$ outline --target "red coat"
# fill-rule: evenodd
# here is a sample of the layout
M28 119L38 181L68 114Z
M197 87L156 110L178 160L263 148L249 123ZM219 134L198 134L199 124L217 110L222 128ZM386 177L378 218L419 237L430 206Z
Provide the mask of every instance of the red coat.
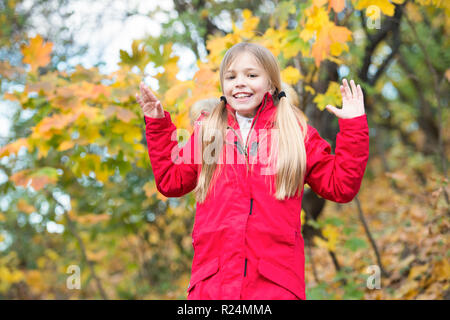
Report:
M234 129L227 132L226 145L222 155L234 156L235 164L226 164L213 190L202 204L197 203L194 227L192 233L194 252L191 278L188 290L188 299L305 299L304 258L304 242L302 237L300 216L303 186L300 197L292 197L279 202L274 196L274 176L265 174L267 168L258 158L267 137L265 132L273 126L275 108L271 94L267 93L254 118L248 138L248 163L244 150L238 141L242 140L234 111L228 104L228 125ZM318 133L316 129L308 125L308 133L305 142L307 161L306 183L318 194L326 199L341 203L350 202L359 191L369 155L369 141L367 117L364 115L350 119L338 119L340 131L337 135L336 155L330 154L332 148ZM172 124L169 112L165 111L165 118L157 119L145 117L148 149L158 191L168 197L180 197L194 189L201 165L195 155L198 150L195 138L199 131L199 122L195 123L194 132L186 145L179 150L176 140L170 140L176 127Z

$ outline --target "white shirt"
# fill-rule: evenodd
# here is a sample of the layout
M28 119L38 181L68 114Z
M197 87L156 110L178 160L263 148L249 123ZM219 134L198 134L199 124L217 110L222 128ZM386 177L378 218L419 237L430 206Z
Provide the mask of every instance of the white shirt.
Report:
M246 142L246 141L253 119L253 117L250 118L239 115L237 111L236 113L236 117L239 124L239 126L242 136L244 145Z

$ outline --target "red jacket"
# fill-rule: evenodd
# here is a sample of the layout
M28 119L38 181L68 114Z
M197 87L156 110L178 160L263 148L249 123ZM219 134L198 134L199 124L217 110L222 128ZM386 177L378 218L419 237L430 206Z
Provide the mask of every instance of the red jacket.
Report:
M240 145L242 140L234 109L227 105L228 125L235 130L227 130L226 143L223 154L235 157L234 164L226 164L212 191L203 203L197 203L194 227L192 233L194 252L191 278L188 290L188 299L305 299L304 258L304 242L302 237L300 216L303 186L300 197L292 197L279 202L274 196L274 175L263 174L264 166L258 156L267 137L264 130L272 128L276 109L271 94L267 92L256 113L248 137L248 152ZM307 169L305 181L316 193L326 199L341 203L350 202L359 191L369 155L369 141L367 117L364 115L349 119L338 119L340 131L337 135L335 155L331 154L331 146L309 124L305 143L307 158ZM165 110L165 117L160 119L145 117L148 148L150 159L158 190L167 197L180 197L194 189L201 164L195 157L198 147L195 137L199 132L199 121L195 123L193 135L181 150L172 134L176 128L172 122L169 113ZM204 119L202 114L198 120Z

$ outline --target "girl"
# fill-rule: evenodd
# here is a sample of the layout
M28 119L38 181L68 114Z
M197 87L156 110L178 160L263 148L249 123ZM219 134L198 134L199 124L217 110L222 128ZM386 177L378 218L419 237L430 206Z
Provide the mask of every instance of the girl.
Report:
M300 214L304 182L325 199L341 203L351 202L359 190L368 159L369 141L367 118L365 114L361 87L344 80L341 89L343 100L342 110L329 105L326 109L336 115L340 126L335 155L331 154L330 146L306 120L302 112L290 104L281 88L280 71L276 59L268 49L256 44L239 42L226 52L220 67L220 79L222 91L221 103L208 114L204 112L195 123L193 134L187 144L179 151L177 141L170 140L176 128L171 121L170 115L148 88L141 84L141 95L136 97L144 112L148 150L158 190L167 197L179 197L191 191L195 192L197 203L195 221L192 233L194 252L191 278L188 290L188 299L305 299L304 260L304 244L301 232Z

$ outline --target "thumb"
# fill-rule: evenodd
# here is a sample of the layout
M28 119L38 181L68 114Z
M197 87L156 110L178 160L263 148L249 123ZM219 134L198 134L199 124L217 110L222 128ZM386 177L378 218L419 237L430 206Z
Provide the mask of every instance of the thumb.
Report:
M331 113L337 116L338 116L338 115L340 111L340 110L333 106L329 105L328 104L325 108Z

